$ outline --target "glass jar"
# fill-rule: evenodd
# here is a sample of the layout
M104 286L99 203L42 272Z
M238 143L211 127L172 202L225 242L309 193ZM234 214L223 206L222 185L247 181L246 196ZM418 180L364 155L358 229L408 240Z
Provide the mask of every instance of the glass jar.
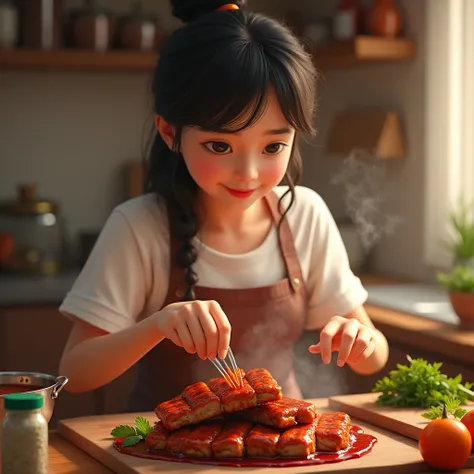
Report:
M146 51L154 51L157 47L159 38L158 33L158 22L157 18L144 12L143 2L136 0L132 4L132 10L128 15L120 19L118 36L119 40L119 47L124 49Z
M5 273L27 274L47 276L56 275L60 272L65 256L66 248L64 224L59 213L59 206L53 202L37 198L36 185L22 185L18 187L16 199L0 203L0 272Z
M12 0L0 0L0 49L13 49L17 44L19 35L18 20L18 9Z
M22 46L28 48L44 50L53 50L61 48L63 37L62 39L63 19L64 9L63 0L22 0L19 2L20 10L20 31L22 39Z
M107 11L99 7L96 0L84 0L84 6L77 10L73 10L70 15L70 40L72 47L82 49L98 51L108 51L112 46L115 35L116 23L114 16Z
M6 474L47 474L48 470L48 423L42 414L43 398L41 394L29 392L31 393L18 393L4 396L4 404L6 415L3 421L1 438L2 444L2 472Z

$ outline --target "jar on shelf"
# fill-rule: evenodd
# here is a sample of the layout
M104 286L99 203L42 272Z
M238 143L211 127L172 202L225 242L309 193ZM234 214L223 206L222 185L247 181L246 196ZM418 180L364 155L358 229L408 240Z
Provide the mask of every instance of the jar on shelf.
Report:
M333 36L336 41L350 41L354 40L356 36L364 32L364 13L363 8L359 1L360 0L340 0L339 4L337 5L333 24Z
M130 50L149 51L153 51L157 49L159 42L158 25L158 21L156 17L144 12L143 1L139 0L132 1L132 8L129 14L120 19L118 30L118 47Z
M368 14L368 26L370 35L392 38L399 36L402 28L402 13L398 4L393 0L375 0L375 1Z
M73 11L70 16L69 27L70 40L71 46L81 49L100 51L106 51L110 49L112 45L115 33L115 19L111 13L99 7L96 0L85 0L82 8Z
M2 472L6 474L47 474L48 470L48 423L42 413L44 401L42 394L29 392L8 395L4 396L4 406L6 414L2 422L1 445Z
M62 33L63 27L63 17L64 11L63 0L19 0L20 12L20 29L21 43L23 47L35 49L48 50L58 49L62 47L63 37Z
M0 202L0 273L50 276L59 274L64 264L67 252L65 224L60 213L58 204L48 200L38 198L36 185L18 185L16 198Z
M0 0L0 49L12 49L17 45L19 37L18 16L18 10L13 0Z

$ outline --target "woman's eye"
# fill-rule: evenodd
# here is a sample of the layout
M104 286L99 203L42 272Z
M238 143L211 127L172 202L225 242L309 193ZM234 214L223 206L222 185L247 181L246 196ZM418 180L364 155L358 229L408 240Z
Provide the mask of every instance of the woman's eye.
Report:
M265 147L265 154L270 155L275 155L281 152L282 151L284 146L286 146L285 144L281 143L274 143Z
M232 151L230 145L224 142L217 142L213 141L215 142L208 142L204 144L211 152L218 154L226 154L231 152Z

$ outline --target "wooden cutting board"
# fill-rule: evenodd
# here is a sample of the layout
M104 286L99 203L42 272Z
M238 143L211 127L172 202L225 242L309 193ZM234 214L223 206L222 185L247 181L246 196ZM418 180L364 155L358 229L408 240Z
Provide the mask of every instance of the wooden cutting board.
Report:
M427 412L427 409L409 408L395 408L378 406L376 403L379 393L364 393L329 397L328 402L328 406L331 411L342 411L347 413L352 417L359 419L390 431L396 433L406 436L417 441L419 438L423 429L429 421L421 416L421 414ZM471 456L469 467L474 467L474 458ZM463 407L469 409L474 409L474 403Z
M77 418L59 421L58 430L64 437L118 474L149 474L158 472L165 473L193 474L238 473L255 473L255 468L238 468L217 467L167 462L143 459L130 456L120 453L113 447L110 432L117 424L133 424L136 415L144 416L152 423L156 418L155 414L149 413L119 414ZM354 420L354 424L361 426L366 432L375 436L378 440L371 453L359 459L353 459L337 463L302 467L280 468L259 468L259 474L274 474L278 472L286 474L327 473L362 474L370 471L371 474L407 474L424 472L428 470L419 453L415 442L402 436L368 424ZM326 399L311 400L323 411L328 411Z

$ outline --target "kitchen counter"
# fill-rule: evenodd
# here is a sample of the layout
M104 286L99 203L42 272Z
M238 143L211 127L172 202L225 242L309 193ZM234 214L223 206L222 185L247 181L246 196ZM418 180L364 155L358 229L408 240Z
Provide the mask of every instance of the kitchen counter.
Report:
M51 431L49 437L49 474L75 474L79 473L96 474L111 474L112 472L89 455L68 441L55 431Z
M79 273L79 270L72 270L56 276L49 277L35 276L16 276L4 274L0 275L0 307L38 305L51 304L59 306L66 294L71 288Z
M418 454L416 441L401 436L360 422L354 418L354 423L362 426L367 425L365 429L378 437L379 441L374 448L374 452L361 459L364 464L357 469L358 460L347 461L347 465L353 463L354 472L399 472L413 473L414 472L429 473L440 472L425 468L421 458ZM75 473L100 474L109 474L113 472L97 461L84 451L80 449L60 435L57 431L51 431L50 436L49 454L50 458L49 474L71 474ZM390 453L384 454L384 450L394 449L391 445L393 439L401 441L394 466L393 471L390 462L383 468L377 469L377 460L385 460ZM182 464L170 463L170 468L159 472L172 472L188 473L196 472L193 464ZM140 462L145 462L142 467L147 472L148 461L138 459L133 464L137 470ZM318 399L318 405L322 408L327 406L327 399ZM468 468L460 471L464 474L474 474L474 468ZM218 472L218 468L209 467L201 472ZM344 463L335 463L335 471L339 470ZM91 425L99 427L101 422L91 420ZM101 427L95 436L102 438ZM314 472L318 472L318 466L314 466ZM199 471L208 466L200 466ZM303 470L307 473L311 471L307 469ZM99 451L94 455L100 455ZM125 470L121 472L130 472Z
M382 331L391 343L398 343L436 354L442 358L447 357L450 362L471 366L474 359L474 328L464 328L460 326L456 316L448 323L448 317L438 318L435 312L432 316L424 316L421 312L417 314L413 311L394 309L395 305L391 307L383 303L383 299L370 297L365 307L367 312L378 329ZM405 287L410 284L405 281L397 280L390 277L369 275L361 277L370 294L370 288L379 285L384 285L392 290L397 284ZM402 302L399 307L410 307ZM403 300L403 290L399 297ZM375 300L378 304L371 302ZM431 304L427 301L426 305Z

